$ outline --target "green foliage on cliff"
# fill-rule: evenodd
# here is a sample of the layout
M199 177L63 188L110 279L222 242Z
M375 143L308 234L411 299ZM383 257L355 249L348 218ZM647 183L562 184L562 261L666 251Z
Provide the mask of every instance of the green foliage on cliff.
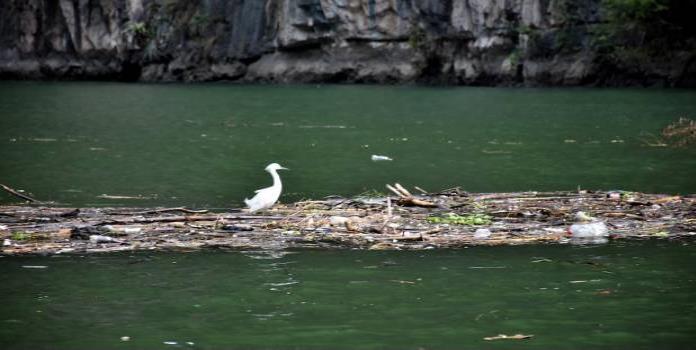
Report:
M696 0L602 0L601 13L604 20L602 25L594 30L594 44L599 54L613 66L632 70L636 67L645 67L656 61L669 61L674 59L674 53L679 51L684 52L692 51L696 53L696 23L692 18L696 11Z
M604 0L602 4L609 20L614 22L625 21L647 22L652 21L659 17L661 12L663 12L669 9L669 0Z
M420 27L418 23L415 22L411 24L411 29L409 33L408 41L409 45L412 49L421 50L424 48L427 39L426 34L424 29Z
M647 40L657 39L675 42L683 40L693 39L696 34L696 22L692 19L696 11L696 0L602 0L602 13L607 24L615 31L619 32L628 30L635 31L643 31Z
M133 37L138 46L145 47L153 36L154 32L153 28L145 22L132 22L128 24L126 29L126 33L130 33Z

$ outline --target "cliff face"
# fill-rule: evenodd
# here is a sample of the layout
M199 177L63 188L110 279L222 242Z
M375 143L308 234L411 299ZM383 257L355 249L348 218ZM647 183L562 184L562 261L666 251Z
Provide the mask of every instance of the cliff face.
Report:
M601 23L600 0L177 0L5 0L0 5L0 77L46 79L108 79L154 81L199 81L222 80L288 82L424 82L487 85L685 85L696 86L696 65L693 52L677 50L659 59L624 63L604 60L596 46L596 30Z

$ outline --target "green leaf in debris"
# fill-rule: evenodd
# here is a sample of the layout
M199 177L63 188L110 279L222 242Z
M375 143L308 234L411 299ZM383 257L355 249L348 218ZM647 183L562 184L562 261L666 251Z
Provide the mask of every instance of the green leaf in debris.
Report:
M12 234L11 239L14 240L18 241L27 240L31 238L31 236L25 232L21 231L17 231Z
M665 231L659 231L654 234L654 236L659 237L668 237L669 235L669 233Z

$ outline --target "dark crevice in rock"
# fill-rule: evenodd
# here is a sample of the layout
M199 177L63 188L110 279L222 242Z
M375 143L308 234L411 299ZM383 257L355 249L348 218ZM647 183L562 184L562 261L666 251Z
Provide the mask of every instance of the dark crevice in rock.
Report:
M142 74L142 67L139 62L127 61L122 62L119 77L120 75L120 80L128 82L137 81L139 80Z

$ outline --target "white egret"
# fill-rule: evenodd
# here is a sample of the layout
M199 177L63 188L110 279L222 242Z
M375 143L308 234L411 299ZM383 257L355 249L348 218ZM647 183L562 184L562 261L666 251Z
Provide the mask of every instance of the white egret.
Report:
M267 209L273 206L279 198L282 191L282 182L276 170L290 170L276 163L273 163L268 165L264 170L270 173L273 179L273 185L269 187L261 189L255 191L256 195L251 199L245 198L245 202L249 209L252 213L257 211Z

